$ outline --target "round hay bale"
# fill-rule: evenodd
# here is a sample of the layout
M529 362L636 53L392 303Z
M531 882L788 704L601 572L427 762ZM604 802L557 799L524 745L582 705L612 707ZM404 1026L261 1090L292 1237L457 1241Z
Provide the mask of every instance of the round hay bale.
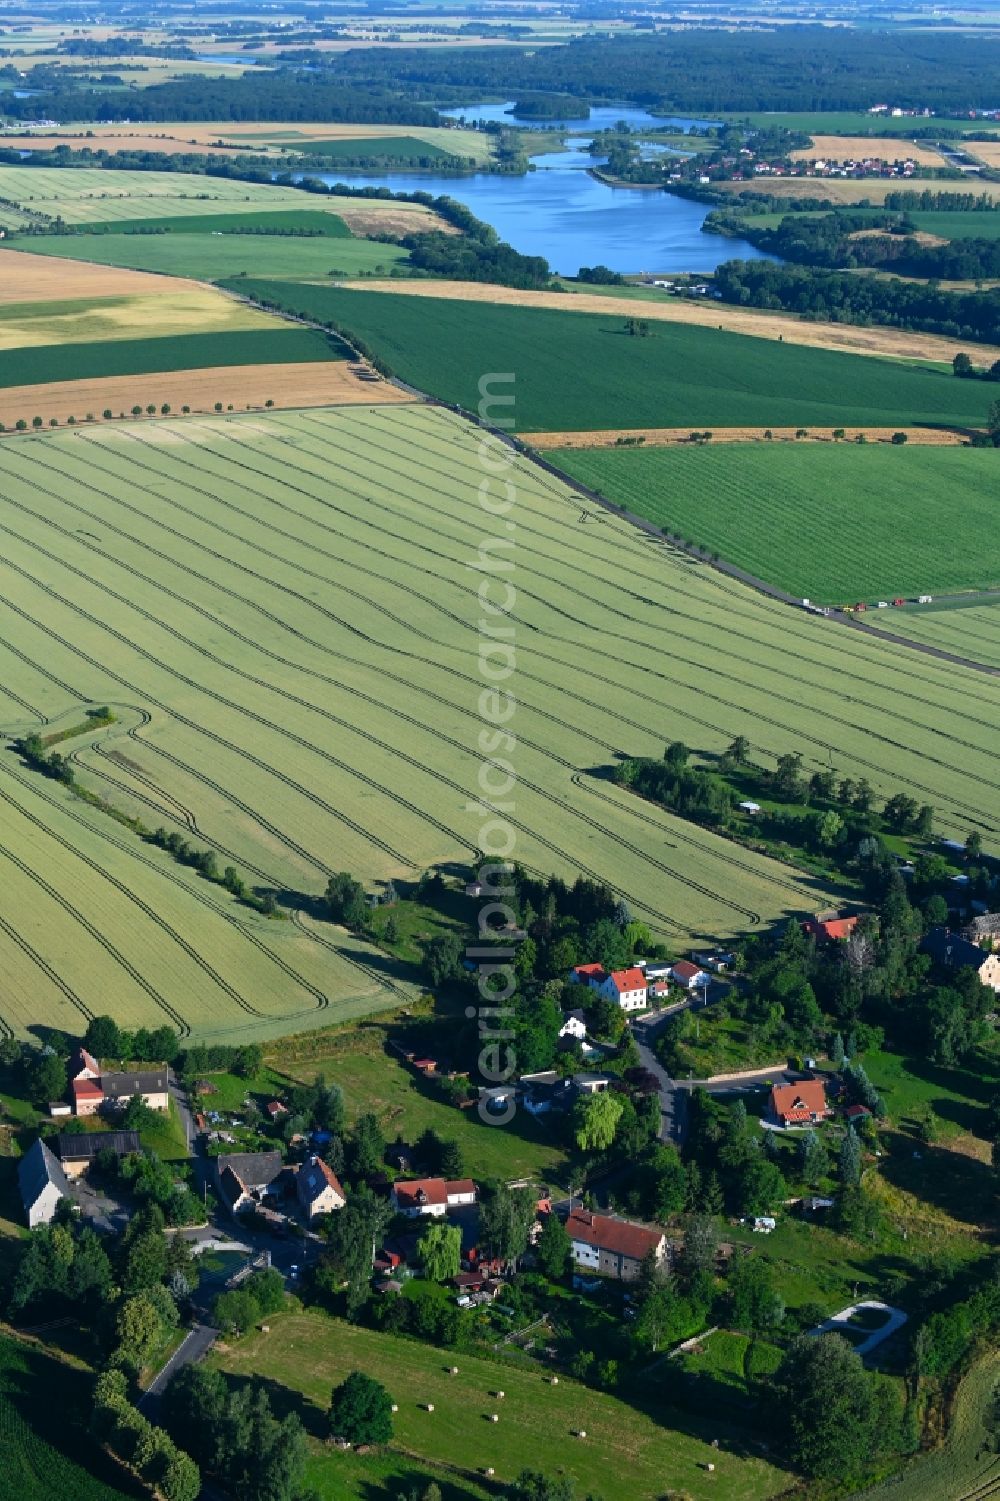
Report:
M559 1384L559 1378L554 1375L550 1379L550 1384L554 1386Z
M434 1412L434 1403L425 1403L425 1410L429 1413Z
M459 1374L459 1368L456 1366L450 1366L449 1372L452 1376Z
M483 1472L486 1477L491 1478L495 1475L495 1471L493 1467L486 1467Z
M495 1413L490 1415L490 1421L494 1423L499 1422L499 1415Z
M397 1413L399 1409L398 1404L394 1403L391 1406L392 1413Z
M586 1439L587 1435L585 1430L579 1430L576 1434L577 1437L581 1439Z
M498 1390L495 1394L497 1399L504 1399L506 1393L502 1390Z

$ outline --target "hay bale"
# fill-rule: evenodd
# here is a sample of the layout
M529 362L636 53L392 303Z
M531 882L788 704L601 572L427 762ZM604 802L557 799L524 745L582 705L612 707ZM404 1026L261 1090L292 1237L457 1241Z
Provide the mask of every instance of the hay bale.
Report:
M494 1423L499 1422L499 1415L495 1413L490 1415L490 1421Z
M425 1403L425 1410L429 1413L433 1413L435 1409L433 1403Z
M453 1376L459 1374L459 1368L456 1366L451 1366L449 1369L449 1373Z

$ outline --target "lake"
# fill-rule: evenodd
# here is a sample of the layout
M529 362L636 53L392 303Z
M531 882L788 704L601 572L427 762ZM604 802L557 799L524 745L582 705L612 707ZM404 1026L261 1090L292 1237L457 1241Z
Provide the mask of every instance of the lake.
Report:
M544 120L521 116L513 112L514 100L501 103L482 103L438 110L442 116L472 123L503 123L520 128L542 130L596 131L610 128L622 120L632 128L655 128L686 131L692 128L707 129L721 122L674 116L654 116L644 109L628 105L592 107L588 117Z
M501 238L525 254L544 256L555 271L575 276L581 266L604 265L620 273L650 273L709 272L725 260L762 258L750 243L700 232L708 210L705 205L653 189L609 188L586 170L602 160L587 153L588 138L573 136L567 150L532 157L533 169L523 176L482 173L464 176L411 173L358 174L349 172L311 174L327 182L452 196L496 229ZM641 127L654 120L644 111L612 108L594 110L585 125L595 130L623 118ZM676 117L654 122L679 130L704 122ZM463 113L473 119L471 105Z

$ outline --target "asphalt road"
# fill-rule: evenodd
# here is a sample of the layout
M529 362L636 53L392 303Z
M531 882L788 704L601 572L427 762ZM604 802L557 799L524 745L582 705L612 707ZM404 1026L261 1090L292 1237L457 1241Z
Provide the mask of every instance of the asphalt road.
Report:
M219 1332L213 1327L200 1323L193 1326L182 1343L160 1370L141 1397L139 1404L140 1409L145 1409L148 1417L150 1408L155 1409L165 1389L176 1372L184 1366L201 1360L211 1347Z

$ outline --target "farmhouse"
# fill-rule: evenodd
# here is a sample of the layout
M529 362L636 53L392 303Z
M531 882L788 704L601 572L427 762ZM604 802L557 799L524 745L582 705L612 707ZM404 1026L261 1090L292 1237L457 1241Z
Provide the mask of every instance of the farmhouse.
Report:
M652 1252L658 1264L666 1257L667 1243L662 1231L614 1217L597 1214L581 1208L572 1211L566 1222L574 1263L581 1268L622 1280L634 1280L639 1274L643 1259Z
M299 1203L310 1221L323 1214L334 1212L344 1206L346 1199L337 1176L323 1159L313 1155L300 1169L295 1182Z
M69 1197L69 1185L61 1164L46 1144L38 1138L23 1157L18 1165L18 1181L28 1226L32 1228L50 1223L61 1200Z
M106 1105L113 1107L123 1106L133 1096L140 1095L151 1109L168 1110L168 1088L169 1072L165 1064L153 1070L118 1072L95 1072L97 1065L89 1055L80 1049L70 1062L70 1084L75 1115L80 1116L94 1115Z
M930 955L935 964L946 969L953 969L969 967L975 970L981 983L1000 993L1000 955L989 953L977 945L943 927L931 929L921 944L921 951Z
M400 1180L393 1184L391 1192L391 1205L394 1212L403 1214L411 1218L428 1217L442 1217L451 1209L475 1204L477 1200L477 1189L473 1180L445 1180L438 1177L419 1180Z
M770 1115L772 1120L785 1127L814 1124L828 1117L832 1113L827 1103L825 1084L821 1079L811 1079L792 1084L776 1085L772 1087L769 1106Z
M244 1210L257 1206L283 1172L284 1166L280 1151L222 1154L216 1160L217 1184L221 1198L234 1215Z
M116 1131L90 1131L83 1133L60 1133L56 1140L58 1155L67 1178L75 1178L85 1173L100 1152L109 1151L119 1158L141 1151L140 1133L133 1130Z

